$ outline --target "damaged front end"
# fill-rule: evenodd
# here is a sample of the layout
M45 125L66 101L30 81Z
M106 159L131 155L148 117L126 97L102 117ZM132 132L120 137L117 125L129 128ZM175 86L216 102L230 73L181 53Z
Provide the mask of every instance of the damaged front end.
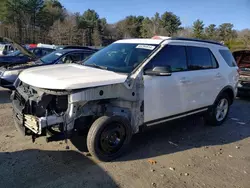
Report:
M134 133L139 132L139 126L143 124L144 117L143 106L143 87L142 80L138 79L132 88L128 88L124 83L73 90L68 91L66 90L51 90L38 88L25 84L18 79L15 83L16 91L13 92L11 97L14 111L14 119L19 130L21 130L26 135L32 135L34 139L35 137L48 135L55 127L60 133L62 139L70 137L74 130L89 128L95 119L101 116L112 116L116 115L124 117L130 121ZM61 140L56 138L53 140Z
M61 126L65 121L65 115L67 111L68 107L68 92L57 92L56 94L51 92L51 93L44 91L45 90L35 88L17 80L15 84L17 84L16 90L12 92L11 98L13 106L15 123L19 130L21 130L24 135L29 135L38 136L46 134L46 128L53 126Z

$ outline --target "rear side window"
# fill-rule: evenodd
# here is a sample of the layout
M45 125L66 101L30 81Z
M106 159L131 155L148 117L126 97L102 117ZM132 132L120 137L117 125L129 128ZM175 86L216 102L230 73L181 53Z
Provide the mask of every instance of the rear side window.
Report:
M235 59L234 58L232 54L229 50L219 50L219 52L222 56L223 58L230 67L235 67L236 65Z
M157 54L156 55L145 67L145 69L153 69L153 68L158 66L163 67L170 67L172 72L176 72L183 71L187 70L187 64L185 47L184 46L172 45L167 45Z
M212 53L209 48L197 47L191 46L193 47L189 46L187 47L188 61L188 66L189 70L195 70L208 69L217 68L218 66L218 65L217 61Z

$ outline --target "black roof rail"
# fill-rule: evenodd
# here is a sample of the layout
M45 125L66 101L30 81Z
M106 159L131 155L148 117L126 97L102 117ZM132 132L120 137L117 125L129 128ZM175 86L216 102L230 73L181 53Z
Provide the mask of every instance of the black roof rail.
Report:
M219 42L208 40L203 40L194 38L190 38L178 37L172 37L168 39L165 40L180 40L189 41L198 42L202 42L207 43L214 44L222 46L223 46L225 45Z

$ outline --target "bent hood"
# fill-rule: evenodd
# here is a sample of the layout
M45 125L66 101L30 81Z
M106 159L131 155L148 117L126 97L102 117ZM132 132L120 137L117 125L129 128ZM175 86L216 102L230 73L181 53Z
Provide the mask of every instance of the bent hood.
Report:
M63 90L78 89L92 87L121 83L125 82L127 75L117 73L110 71L89 67L81 65L73 64L63 64L61 65L51 65L32 68L25 70L19 75L19 79L23 82L32 86L40 88L49 89Z

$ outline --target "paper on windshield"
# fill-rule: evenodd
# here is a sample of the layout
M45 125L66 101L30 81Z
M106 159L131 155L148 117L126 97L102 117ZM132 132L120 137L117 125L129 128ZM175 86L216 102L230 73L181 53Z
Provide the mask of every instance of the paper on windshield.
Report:
M63 55L60 53L55 53L55 55L59 56Z
M153 50L155 47L156 46L150 45L137 45L136 48L145 49L149 50Z

